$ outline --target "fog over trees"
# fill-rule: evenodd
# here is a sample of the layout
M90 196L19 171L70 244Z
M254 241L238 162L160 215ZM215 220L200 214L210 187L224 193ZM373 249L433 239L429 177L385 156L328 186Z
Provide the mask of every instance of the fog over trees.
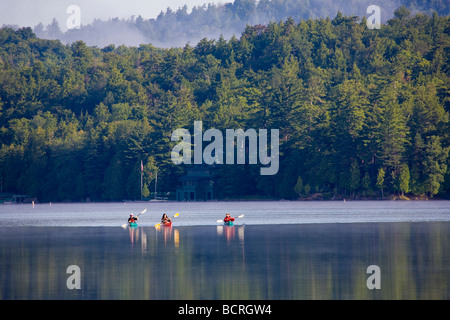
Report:
M180 8L168 8L153 19L145 19L140 16L134 16L127 19L112 18L106 21L97 19L90 24L83 26L79 29L72 29L61 33L60 23L66 22L54 20L47 27L42 24L35 26L34 31L38 37L49 39L58 39L65 43L71 43L80 39L90 46L106 47L110 44L136 46L145 43L150 43L160 48L182 47L188 42L194 45L203 38L218 39L221 35L226 39L230 39L233 35L239 37L247 25L267 24L271 22L279 22L290 17L296 22L311 18L334 18L338 12L348 16L368 17L367 7L374 2L370 0L273 0L236 0L232 3L203 5L190 8L184 6ZM449 14L449 6L445 0L381 0L376 3L381 9L381 21L385 22L393 17L393 11L404 4L413 14L420 12L430 15L434 10L440 15L445 16Z

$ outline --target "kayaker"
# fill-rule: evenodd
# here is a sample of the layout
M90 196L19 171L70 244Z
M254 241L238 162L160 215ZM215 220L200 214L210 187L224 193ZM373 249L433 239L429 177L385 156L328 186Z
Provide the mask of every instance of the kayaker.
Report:
M135 218L133 214L130 214L130 216L128 220L128 223L132 223L137 221L138 219L137 215Z
M161 219L161 223L163 224L172 222L171 221L171 219L164 213Z
M226 223L228 222L232 222L236 219L234 217L230 217L232 216L228 213L226 213L226 215L223 221Z

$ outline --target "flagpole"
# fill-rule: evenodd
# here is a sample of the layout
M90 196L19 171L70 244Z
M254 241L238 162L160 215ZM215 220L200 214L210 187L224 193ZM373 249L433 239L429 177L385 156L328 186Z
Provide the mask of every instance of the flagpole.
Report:
M143 183L143 164L141 159L141 172L140 187L140 199L142 202L143 197L142 199Z
M157 172L156 170L155 184L155 199L156 199L157 185Z

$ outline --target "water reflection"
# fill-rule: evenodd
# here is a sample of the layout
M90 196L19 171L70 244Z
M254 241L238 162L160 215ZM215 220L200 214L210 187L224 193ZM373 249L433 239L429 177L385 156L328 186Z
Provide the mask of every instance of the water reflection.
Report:
M139 239L139 233L140 229L136 227L129 227L127 228L130 238L132 248L133 246L134 248L135 238L137 242Z
M240 243L243 244L244 240L244 236L245 226L226 226L228 225L222 226L222 225L216 227L216 231L218 236L220 237L224 235L229 244L230 240L235 238L235 228L237 228L238 236Z
M392 223L256 226L245 226L137 228L52 228L46 227L0 228L0 299L450 299L450 223ZM82 273L82 290L69 290L66 286L68 265L78 265ZM368 290L366 268L373 263L381 268L381 290ZM129 276L131 269L136 276Z
M171 226L167 227L148 228L139 228L135 227L131 228L127 228L128 231L131 248L134 248L135 243L140 241L140 245L142 254L146 254L148 252L147 247L148 242L148 238L153 231L156 229L155 238L157 242L160 234L161 235L164 245L173 244L175 248L179 248L179 243L180 239L179 232L178 228L174 228Z

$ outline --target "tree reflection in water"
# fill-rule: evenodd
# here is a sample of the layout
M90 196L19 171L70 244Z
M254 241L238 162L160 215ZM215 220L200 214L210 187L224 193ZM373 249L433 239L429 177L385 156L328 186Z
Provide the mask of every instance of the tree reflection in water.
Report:
M2 228L0 234L0 261L1 299L450 299L450 223L445 222L415 223L377 223L258 226L252 225L163 227L159 229L142 227L123 229L104 227L28 227ZM368 265L379 265L381 272L381 290L369 290L365 284L368 276L366 272ZM82 289L69 291L66 286L68 265L80 266Z

